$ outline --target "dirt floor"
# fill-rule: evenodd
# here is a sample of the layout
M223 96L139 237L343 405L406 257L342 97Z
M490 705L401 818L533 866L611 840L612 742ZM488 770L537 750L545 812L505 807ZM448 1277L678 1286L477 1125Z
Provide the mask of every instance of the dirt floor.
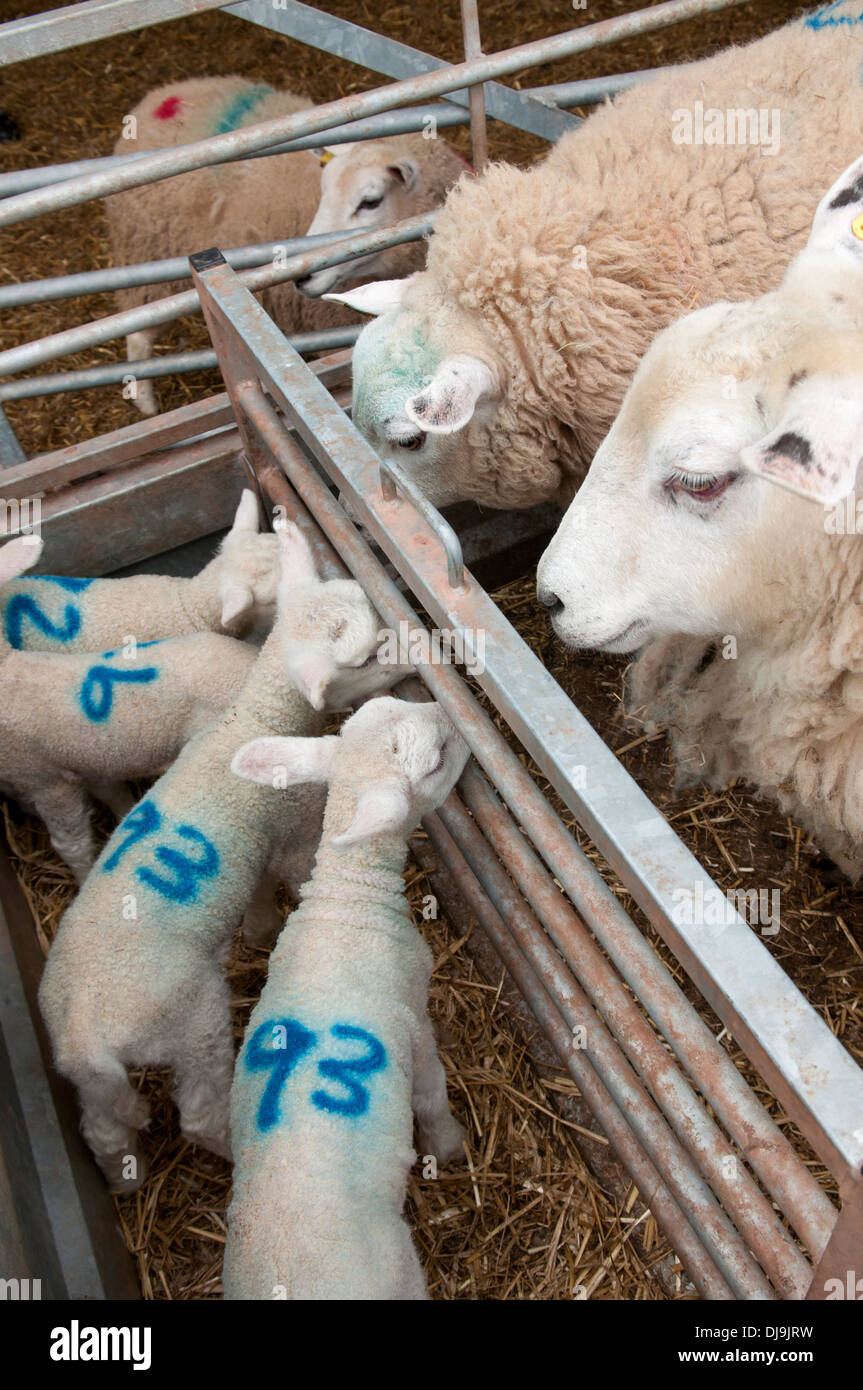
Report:
M443 921L418 922L436 953L432 1006L441 1034L452 1100L470 1130L470 1164L410 1179L409 1210L435 1298L688 1298L693 1294L651 1217L642 1215L634 1191L616 1195L588 1170L583 1156L590 1141L559 1108L575 1087L560 1069L534 1066L500 983L480 975L469 949ZM650 739L620 712L624 660L568 653L555 642L536 605L530 573L498 593L502 608L722 888L781 888L781 930L767 945L853 1056L863 1062L863 893L822 876L826 866L798 828L740 787L719 795L701 789L675 799L670 755L664 737ZM233 72L288 85L323 100L376 84L375 76L221 14L209 14L2 71L0 101L25 131L21 145L0 145L3 167L23 167L110 152L124 114L151 85L196 75ZM218 1297L229 1167L181 1142L163 1076L150 1075L141 1082L154 1101L154 1122L145 1142L152 1175L140 1194L117 1207L148 1298ZM806 7L769 0L523 75L523 86L684 61L765 32ZM92 204L0 234L0 277L14 281L109 264L101 208ZM116 388L11 405L8 413L28 453L57 448L137 419ZM449 59L460 57L460 30L456 0L435 7L344 0L319 6ZM16 809L6 813L9 834L46 948L73 890L71 877L52 855L41 830ZM479 0L484 46L489 51L626 11L633 5L592 0L587 11L572 10L565 0L541 0L529 7ZM112 311L111 299L104 297L25 309L0 324L0 346L9 346ZM238 1035L265 976L266 956L238 946L232 969ZM831 1181L727 1036L722 1041L826 1187ZM220 388L216 374L199 374L159 386L164 409ZM493 126L492 154L523 163L540 154L540 141ZM164 336L162 352L205 344L202 326L191 319ZM45 9L44 0L21 5L0 0L0 19ZM118 344L63 364L116 360ZM418 870L411 871L411 894L417 908L428 888ZM685 987L718 1034L721 1027L688 985ZM453 137L467 152L467 135Z

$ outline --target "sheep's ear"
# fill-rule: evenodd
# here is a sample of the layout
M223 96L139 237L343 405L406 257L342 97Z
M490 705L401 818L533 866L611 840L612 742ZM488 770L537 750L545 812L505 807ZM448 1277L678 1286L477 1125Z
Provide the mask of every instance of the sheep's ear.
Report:
M312 645L298 645L286 648L286 669L289 676L299 691L313 708L321 712L326 706L326 696L327 688L339 669L333 659L325 652Z
M257 533L259 529L259 512L257 499L252 489L244 489L233 520L230 533L233 535L241 533Z
M404 409L408 418L427 433L453 433L465 427L472 418L479 402L495 399L498 393L494 374L488 365L480 359L466 355L445 358L429 384L423 391L406 401Z
M291 586L318 581L314 558L310 545L303 534L295 524L286 521L277 527L276 533L279 541L280 561L280 577L283 582L287 581Z
M227 588L222 596L221 625L226 628L252 611L255 602L253 592L248 588L238 583Z
M407 286L413 277L406 277L402 279L384 280L369 283L343 293L325 293L321 298L343 304L359 312L375 316L380 316L400 307Z
M411 191L417 184L420 174L420 167L417 161L410 158L406 157L397 160L387 167L387 172L391 174L402 183L406 191Z
M34 565L41 556L43 545L42 539L35 535L23 535L13 539L0 549L0 583L9 582Z
M323 736L318 738L278 737L256 739L241 746L232 760L231 771L239 777L277 789L308 782L324 783L328 781L333 757L339 741L336 736Z
M835 504L855 488L859 468L863 462L863 379L814 376L807 379L805 388L791 389L780 423L765 438L741 452L741 460L748 469L802 496L827 505Z
M373 787L361 793L353 819L347 829L332 841L333 845L339 847L350 845L379 834L403 830L410 815L410 805L403 789L398 783L392 782Z
M863 157L856 160L837 180L819 204L813 222L807 250L835 252L851 258L863 267Z

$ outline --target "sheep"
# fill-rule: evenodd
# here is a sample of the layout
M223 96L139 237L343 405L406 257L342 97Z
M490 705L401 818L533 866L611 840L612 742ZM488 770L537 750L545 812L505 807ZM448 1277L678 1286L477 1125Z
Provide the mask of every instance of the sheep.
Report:
M175 759L188 739L219 718L238 696L257 654L252 645L213 633L199 633L188 637L138 643L100 653L62 654L14 651L0 664L0 749L2 753L2 788L45 821L54 851L71 866L79 884L83 883L96 857L85 787L108 804L120 819L135 804L122 779L157 776Z
M240 747L231 766L238 775L268 787L313 783L329 786L324 825L312 877L270 960L268 980L246 1029L231 1092L231 1130L235 1167L223 1272L224 1295L229 1299L421 1299L427 1297L422 1269L402 1214L407 1174L416 1157L412 1145L412 1110L417 1114L421 1149L443 1161L460 1152L465 1132L448 1108L445 1079L427 1010L432 953L413 925L402 879L408 837L418 820L443 802L463 770L469 751L439 706L379 697L346 721L338 738L262 738Z
M317 232L371 228L438 206L465 163L447 143L418 133L335 147L212 166L107 199L109 236L116 265L191 253L217 243L222 248L289 239ZM187 143L310 108L313 103L290 92L233 76L188 80L151 90L124 120L124 133L114 146L117 155ZM300 295L288 281L264 291L263 305L286 334L356 323L356 314ZM404 275L422 266L425 247L416 241L306 279L301 286L308 296L354 277L353 266L362 264L366 275ZM183 286L151 285L118 291L117 299L121 310L150 302ZM151 356L159 328L135 331L126 338L129 363ZM135 402L144 415L156 414L157 402L151 381L136 382Z
M569 645L622 653L643 649L630 678L629 705L647 712L650 727L669 725L680 787L704 779L716 787L741 777L798 820L852 880L863 872L863 610L859 604L863 567L855 516L847 528L843 508L826 512L757 474L783 472L796 488L838 490L854 479L863 450L863 162L861 158L839 178L819 205L808 246L791 265L779 289L753 302L718 304L695 311L659 335L644 358L609 435L538 568L538 593L560 638Z
M173 1067L176 1101L185 1138L229 1156L229 1095L233 1056L228 986L223 973L233 929L241 917L268 906L273 916L271 868L294 837L307 835L321 798L313 787L288 796L237 780L229 769L238 744L260 735L313 735L321 730L324 706L342 707L400 678L401 670L378 663L377 617L358 583L346 580L318 581L309 548L295 527L280 530L281 565L276 622L236 702L218 723L192 738L175 763L118 826L59 927L40 982L39 1003L50 1036L56 1069L78 1087L83 1132L113 1192L134 1192L145 1176L136 1134L147 1122L146 1106L127 1081L126 1065L161 1065Z
M337 296L343 304L381 316L362 331L354 352L354 420L380 454L397 458L437 507L468 498L493 508L522 507L549 500L565 508L617 413L630 380L653 335L682 313L722 297L743 298L770 290L803 242L822 188L857 154L863 110L863 19L858 2L846 1L751 43L670 72L624 92L559 141L544 161L525 171L503 164L492 165L477 179L461 178L437 216L425 271L404 281L379 283ZM765 143L739 143L746 114L764 118ZM724 117L722 133L707 119L715 112ZM732 143L709 143L720 134Z
M91 652L135 639L139 644L150 640L212 630L239 636L257 622L268 622L274 610L279 548L273 534L258 534L258 503L252 490L244 489L231 528L214 559L193 579L148 574L122 578L93 579L43 575L15 578L38 560L43 544L38 536L22 536L0 549L0 657L11 651Z

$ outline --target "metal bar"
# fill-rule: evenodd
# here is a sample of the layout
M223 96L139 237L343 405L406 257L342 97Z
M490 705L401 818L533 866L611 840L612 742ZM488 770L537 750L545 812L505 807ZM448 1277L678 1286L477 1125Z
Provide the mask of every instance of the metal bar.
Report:
M141 329L167 323L200 310L197 291L189 290L154 301L5 351L0 354L0 375L12 374L77 351L99 345ZM243 272L241 280L250 291L255 292L286 281L302 277L328 265L339 264L368 251L419 239L431 230L433 219L431 214L422 214L391 225L351 236L322 249L287 258L278 265L266 265Z
M731 1130L738 1133L740 1145L755 1168L767 1179L766 1185L788 1197L792 1218L820 1252L827 1239L836 1213L775 1126L747 1088L728 1057L722 1051L669 976L670 1010L677 1006L685 1029L687 1011L696 1022L696 1047L687 1056L696 1081L712 1101L719 1099L718 1111ZM531 780L452 671L441 668L423 674L469 739L475 736L474 751L488 767L490 758L497 772L509 762L522 774L515 800L521 821L529 825L531 800L538 799L547 810L564 845L572 845L570 838ZM316 484L308 473L310 466L297 448L253 408L259 427L265 430L270 454L290 475L296 487L300 486L296 465L303 469L302 494L314 501L319 522L328 530L326 518L339 510L319 479ZM357 578L365 585L384 619L396 627L401 621L415 627L419 619L398 594L394 608L390 602L391 584L382 580L374 561L356 565L354 528L342 521L336 534ZM789 1255L786 1278L799 1296L802 1271ZM469 776L462 781L462 792L476 815L482 811ZM590 959L580 943L572 943L576 972L582 974L582 958ZM657 973L667 976L665 969L647 946L646 952ZM611 902L639 941L643 940L612 897ZM502 857L518 865L519 858L507 845ZM706 1088L697 1066L709 1077ZM454 690L459 691L459 703L453 704ZM740 1096L746 1102L742 1106L733 1104ZM782 1249L782 1232L775 1249ZM268 479L271 492L278 486ZM770 1241L769 1227L764 1239ZM808 1268L803 1286L808 1282Z
M394 481L398 490L389 494L390 501L397 503L400 492L424 518L441 543L446 557L448 584L455 591L464 587L464 563L461 543L452 527L434 506L430 504L412 479L391 459L381 459L381 473Z
M26 455L0 403L0 468L9 468L26 462Z
M227 266L218 266L200 278L210 315L231 330L231 372L239 362L246 377L260 377L284 409L287 418L437 623L458 632L474 651L476 631L484 628L490 639L479 681L545 774L562 784L562 794L591 830L597 823L618 867L615 818L623 818L625 854L634 799L643 836L660 827L667 859L657 861L647 882L663 908L652 914L719 1016L734 1021L733 1032L817 1148L838 1174L857 1166L863 1145L863 1130L855 1134L863 1095L863 1073L740 919L719 938L700 942L697 933L668 930L673 888L697 883L716 893L715 886L491 601L470 579L467 596L446 590L443 560L430 545L423 522L379 500L377 486L379 459L346 418L337 412ZM620 971L651 1010L645 989L663 1006L673 1000L671 1015L659 1023L672 1046L688 1055L711 1102L746 1118L750 1138L743 1148L768 1190L782 1193L782 1203L817 1258L835 1222L834 1210L765 1113L592 866L587 863L516 756L497 748L490 760L486 744L487 770L576 906L616 960ZM446 667L430 668L429 679L483 762L476 731L482 723L463 690L446 684ZM578 791L556 772L564 754L566 769L589 767L586 791ZM394 594L378 585L372 599L395 615ZM336 519L323 524L354 566ZM326 516L328 493L316 491L316 514ZM705 1056L713 1062L701 1078Z
M484 170L488 161L488 141L486 117L485 87L481 84L470 87L469 98L472 159L474 169L479 174ZM476 0L461 0L461 13L465 60L471 60L482 56L481 34Z
M153 379L218 367L217 355L211 349L136 360L132 362L123 361L58 373L24 378L8 383L0 383L0 406L5 401L27 399L125 382L128 378ZM319 352L352 345L360 332L360 325L343 327L295 335L287 340L302 354ZM3 455L2 423L0 424L0 459Z
M842 1209L827 1247L813 1275L807 1300L846 1299L857 1301L863 1297L863 1181L858 1174L855 1182L849 1182L842 1195Z
M223 7L226 0L86 0L80 3L11 21L0 25L0 67L89 43L119 33L127 33L188 15Z
M684 1263L688 1274L704 1297L711 1300L731 1300L735 1296L659 1172L633 1134L627 1120L585 1057L572 1047L572 1035L554 1003L509 935L504 921L487 898L460 849L436 815L425 817L423 824L434 847L441 856L470 912L476 917L588 1105L594 1113L645 1202Z
M442 70L448 66L444 61L385 36L293 0L281 0L278 8L258 0L229 6L227 12L392 78L403 79ZM486 89L486 105L491 116L552 142L579 124L578 119L535 101L531 95L494 83ZM446 97L467 108L469 100L468 91L454 91Z
M200 141L180 149L167 149L141 158L132 164L7 199L0 206L0 225L11 225L63 207L73 206L124 189L151 183L194 168L225 162L235 155L275 144L279 140L322 132L340 123L394 109L405 102L424 100L457 90L461 86L505 76L532 65L553 61L636 35L659 30L686 18L733 7L744 0L665 0L657 5L523 45L490 56L451 66L365 93L360 93L302 112Z

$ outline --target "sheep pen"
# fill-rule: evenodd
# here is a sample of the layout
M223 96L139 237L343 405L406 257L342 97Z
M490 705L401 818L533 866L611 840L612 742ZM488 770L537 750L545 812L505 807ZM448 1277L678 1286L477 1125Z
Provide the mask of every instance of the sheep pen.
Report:
M430 1006L440 1033L452 1101L470 1131L471 1163L435 1180L411 1177L408 1208L433 1298L692 1299L694 1292L652 1217L644 1217L631 1184L621 1191L602 1162L607 1146L576 1107L576 1089L562 1068L537 1058L532 1027L492 953L445 916L423 920L423 902L432 890L425 871L416 865L407 875L414 916L436 955ZM783 892L783 933L773 949L792 978L854 1055L863 1061L863 900L860 891L823 881L818 856L799 829L736 786L724 794L693 793L675 800L667 745L624 720L621 704L623 660L566 653L556 642L536 606L532 571L494 594L505 613L723 889L745 886L747 875ZM215 13L166 25L156 52L145 31L14 68L3 74L3 106L24 125L24 141L4 148L10 167L107 153L132 100L160 82L224 71L286 84L320 101L380 83L377 76ZM116 1207L146 1298L218 1298L229 1184L228 1165L182 1143L163 1077L153 1072L142 1083L153 1106L154 1121L145 1142L152 1176L144 1191ZM4 278L21 279L110 263L102 206L88 203L39 222L37 235L23 225L1 235ZM755 14L741 9L615 46L613 64L621 70L689 60L767 31L808 7L772 0ZM51 449L133 422L136 414L115 387L9 405L9 416L29 453ZM74 888L71 877L55 859L40 828L16 809L6 808L6 824L18 871L46 950ZM461 32L456 7L417 11L405 3L373 10L365 0L330 0L320 7L454 61L461 55ZM486 51L587 21L546 0L517 15L501 0L481 6ZM114 310L113 300L103 297L27 307L8 320L6 347ZM266 957L238 942L230 974L238 1039L265 977ZM215 372L167 379L159 388L164 410L218 389ZM492 124L492 154L524 164L542 153L539 140ZM607 70L610 56L602 51L581 58L575 74L567 64L548 65L527 81L561 81ZM194 319L171 326L163 351L208 345L202 322ZM2 2L0 17L43 11L45 1ZM633 9L631 2L595 1L589 21ZM34 80L53 96L40 111L31 99ZM759 1083L757 1093L784 1127L781 1109ZM644 924L619 882L610 882L629 910ZM817 1175L822 1171L802 1140L794 1140ZM113 360L116 345L95 351L96 361ZM693 989L686 989L701 1012L719 1027ZM600 859L579 830L578 841L598 865ZM467 154L465 132L448 137ZM84 365L84 354L68 359L70 368Z

